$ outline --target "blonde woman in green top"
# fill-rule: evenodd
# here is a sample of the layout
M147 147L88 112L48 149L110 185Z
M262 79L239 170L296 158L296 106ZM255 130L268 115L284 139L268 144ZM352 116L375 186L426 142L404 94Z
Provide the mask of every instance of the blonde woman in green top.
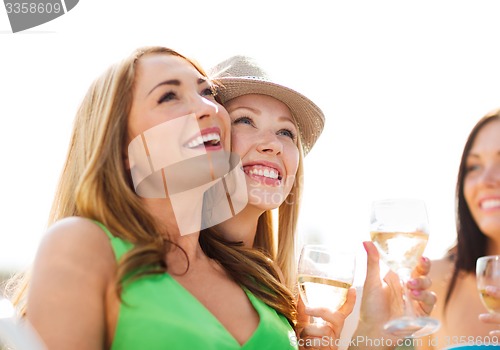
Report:
M292 295L279 281L278 273L265 255L226 241L213 232L183 234L178 223L179 217L173 210L180 210L198 217L199 197L173 207L175 193L166 192L166 198L147 198L137 195L132 168L136 165L127 146L153 128L187 115L194 117L204 138L195 137L162 154L167 157L181 156L204 143L211 160L220 151L229 150L230 124L227 112L215 100L213 87L201 68L183 56L170 49L154 47L140 49L123 61L113 66L94 82L78 110L69 150L52 209L50 221L51 225L40 246L29 278L22 289L19 305L27 297L23 314L38 332L49 349L248 349L288 349L297 347L290 341L294 336L292 325L296 322L295 302ZM147 149L148 162L152 162L153 149ZM160 182L168 179L165 173L160 172ZM189 177L199 174L180 174Z

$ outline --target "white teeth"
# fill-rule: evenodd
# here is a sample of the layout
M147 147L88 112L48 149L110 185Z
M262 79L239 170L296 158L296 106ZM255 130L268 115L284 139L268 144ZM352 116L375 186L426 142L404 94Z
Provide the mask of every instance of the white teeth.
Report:
M255 175L262 176L268 178L274 179L278 179L278 172L275 170L271 168L267 168L263 169L251 169L248 171L249 175Z
M493 200L486 200L481 203L481 208L483 209L500 208L500 200L496 199L491 199Z
M209 134L203 135L203 142L216 141L220 141L220 135L219 135L215 133L211 133Z
M188 146L190 148L194 148L199 144L194 140L190 142L189 141Z
M216 133L209 133L211 134L206 134L202 136L199 136L192 140L193 141L188 142L187 146L190 148L195 148L201 145L205 142L216 141L216 142L220 141L220 135Z

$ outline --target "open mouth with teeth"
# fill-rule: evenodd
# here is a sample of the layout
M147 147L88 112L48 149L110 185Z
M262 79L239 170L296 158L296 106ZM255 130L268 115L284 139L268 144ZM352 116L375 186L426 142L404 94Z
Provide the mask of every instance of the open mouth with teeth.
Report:
M485 200L481 201L480 205L481 209L486 210L491 210L500 209L500 199L487 199L489 200Z
M260 165L254 165L250 166L244 166L243 169L246 175L255 180L266 185L273 186L278 186L281 184L282 176L279 171L279 170L271 167Z
M220 140L221 141L220 132L209 132L195 137L185 144L185 146L191 149L196 149L203 148L207 150L218 150L222 148Z

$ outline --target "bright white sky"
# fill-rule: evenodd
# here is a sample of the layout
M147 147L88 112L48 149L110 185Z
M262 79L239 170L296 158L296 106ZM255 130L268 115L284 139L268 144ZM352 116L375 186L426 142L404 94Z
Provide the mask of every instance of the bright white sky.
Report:
M324 241L351 249L360 249L362 240L369 239L368 224L370 201L390 197L418 197L427 201L432 234L425 255L437 258L454 242L454 188L460 154L469 131L481 116L500 105L500 29L498 23L499 1L317 1L266 0L238 1L156 1L82 0L69 14L25 32L11 34L5 8L0 8L0 127L1 190L0 268L17 268L25 266L32 260L44 231L52 196L63 162L75 111L90 82L110 64L140 46L157 44L170 47L195 58L208 67L234 54L247 54L260 60L273 75L310 97L324 110L327 119L324 133L306 160L306 187L300 224L301 241L310 241L309 234L318 235Z

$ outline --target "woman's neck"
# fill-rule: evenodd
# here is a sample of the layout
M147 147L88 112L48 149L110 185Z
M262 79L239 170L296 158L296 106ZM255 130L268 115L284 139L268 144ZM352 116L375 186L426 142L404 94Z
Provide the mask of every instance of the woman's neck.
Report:
M246 206L243 210L233 217L217 225L217 230L227 239L233 241L242 241L246 247L252 247L254 243L257 228L258 220L263 211L250 206Z
M187 256L190 262L205 257L198 241L200 233L201 217L201 204L196 205L187 201L172 201L165 199L146 199L145 204L157 222L160 230L163 234L165 239L173 243L167 253L167 265L169 260L176 261L178 256L182 255L183 261ZM198 206L200 210L195 210Z
M497 240L490 238L488 238L487 249L487 255L500 255L500 242Z

